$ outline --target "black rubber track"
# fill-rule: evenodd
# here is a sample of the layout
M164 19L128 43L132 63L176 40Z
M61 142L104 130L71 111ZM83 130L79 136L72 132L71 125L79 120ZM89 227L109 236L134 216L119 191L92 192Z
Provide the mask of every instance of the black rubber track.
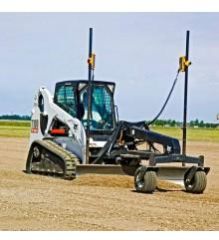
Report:
M75 178L76 176L76 166L78 162L78 158L72 153L63 148L51 140L46 139L48 140L38 140L33 142L30 148L26 164L26 172L29 173L33 173L42 175L49 175L58 176L64 179L71 180ZM46 156L46 157L51 164L51 165L54 164L53 170L47 168L43 169L43 163L38 170L37 170L33 168L34 164L34 162L40 164L42 160L43 162L42 155ZM36 146L40 151L40 155L38 159L34 159L33 151ZM56 172L57 167L58 165L58 168L62 170L62 172Z

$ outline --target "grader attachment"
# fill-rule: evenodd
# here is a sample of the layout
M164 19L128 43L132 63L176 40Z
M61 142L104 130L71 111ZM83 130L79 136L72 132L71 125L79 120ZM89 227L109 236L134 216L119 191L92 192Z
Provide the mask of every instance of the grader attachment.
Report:
M209 168L204 167L204 156L196 157L188 156L180 154L180 145L178 140L149 130L148 126L143 122L132 123L123 121L120 121L112 133L108 138L103 147L98 150L95 148L90 148L90 160L88 164L81 163L80 157L72 153L73 148L70 144L74 145L76 144L65 137L60 140L60 136L48 139L33 141L28 157L26 171L29 173L35 173L59 176L66 179L73 179L78 175L89 174L106 174L127 175L134 176L134 182L136 190L142 192L151 192L155 191L157 183L157 178L174 182L183 181L186 191L194 193L202 193L205 189L207 181L206 176L209 171ZM163 150L154 147L157 143ZM99 136L92 135L94 139ZM186 163L189 166L181 166Z

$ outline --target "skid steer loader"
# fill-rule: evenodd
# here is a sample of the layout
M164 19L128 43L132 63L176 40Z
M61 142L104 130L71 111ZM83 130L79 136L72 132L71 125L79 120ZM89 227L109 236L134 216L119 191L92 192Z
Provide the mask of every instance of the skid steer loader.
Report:
M201 193L205 190L207 182L206 176L210 168L204 166L204 156L194 157L181 154L181 148L178 140L174 138L151 131L145 121L135 122L119 121L117 110L114 103L114 99L115 83L111 82L94 80L92 75L94 68L95 57L92 53L92 29L90 29L90 47L88 63L89 67L89 80L69 80L56 83L54 97L45 87L41 87L35 96L31 122L30 147L26 164L26 173L32 173L59 176L65 179L74 179L77 175L89 173L106 174L126 174L134 177L134 184L137 191L151 193L156 189L157 181L157 177L169 180L184 180L185 190L194 193Z

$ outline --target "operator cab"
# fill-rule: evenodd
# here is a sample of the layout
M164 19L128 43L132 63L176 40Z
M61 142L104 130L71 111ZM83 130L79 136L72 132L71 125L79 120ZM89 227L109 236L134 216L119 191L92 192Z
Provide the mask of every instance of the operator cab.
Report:
M115 83L111 82L97 81L91 81L91 108L90 131L91 135L102 136L109 136L115 128L116 122L115 110L114 101L114 95ZM64 110L69 113L72 117L77 118L81 121L86 131L87 130L88 122L88 80L71 80L57 83L55 89L54 102Z

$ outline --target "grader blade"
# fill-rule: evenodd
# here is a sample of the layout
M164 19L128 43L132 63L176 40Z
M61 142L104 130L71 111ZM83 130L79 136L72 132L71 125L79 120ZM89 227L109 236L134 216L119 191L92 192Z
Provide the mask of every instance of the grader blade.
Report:
M190 169L190 167L186 167L168 166L160 166L162 167L158 167L157 176L160 179L164 180L179 181L184 179L184 176L186 172Z
M159 168L158 166L157 176L159 179L166 180L177 181L184 180L188 173L192 173L191 178L192 178L196 171L203 171L207 175L210 169L209 167L204 167L186 166L179 167L175 166L160 166Z
M123 171L124 168L120 165L113 165L109 164L105 165L93 164L78 164L76 168L77 175L92 174L100 174L121 175L126 175L128 174ZM184 180L185 175L191 168L191 166L182 167L176 166L157 166L155 167L147 167L147 169L156 172L157 177L162 180L179 181ZM202 169L207 175L209 168L206 167ZM134 176L134 175L135 174L131 175Z
M107 165L89 164L80 164L82 165L77 165L77 169L76 171L77 175L90 174L106 174L125 175L125 174L122 169L120 165L113 165L107 164Z

